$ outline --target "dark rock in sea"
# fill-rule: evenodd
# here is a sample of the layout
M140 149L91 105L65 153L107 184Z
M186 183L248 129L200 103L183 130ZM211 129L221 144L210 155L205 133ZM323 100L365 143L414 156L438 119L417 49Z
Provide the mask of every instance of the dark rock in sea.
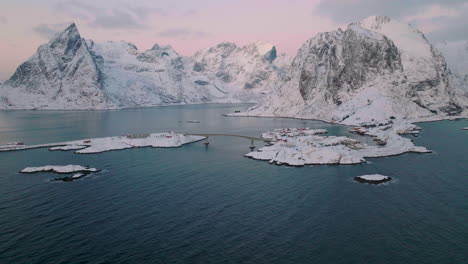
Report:
M375 175L366 175L354 177L354 180L360 183L379 184L385 183L391 181L392 179L391 177L377 174L373 174Z

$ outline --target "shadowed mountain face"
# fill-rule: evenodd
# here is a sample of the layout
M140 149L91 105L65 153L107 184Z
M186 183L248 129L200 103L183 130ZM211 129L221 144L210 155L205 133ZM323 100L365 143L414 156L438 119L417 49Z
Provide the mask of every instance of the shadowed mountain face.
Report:
M292 66L301 67L299 79L299 89L304 100L309 100L314 99L315 94L324 89L325 100L339 105L341 102L338 92L343 91L351 91L359 89L364 83L374 78L378 75L389 74L399 71L403 71L400 55L396 46L387 37L378 35L371 35L370 32L361 31L351 27L344 31L339 30L334 32L321 34L315 39L309 43L309 47L304 55L304 61L301 61L302 66L296 64Z
M350 24L347 29L318 34L303 45L294 59L284 82L277 91L262 104L250 110L249 115L262 115L295 117L317 119L353 124L377 120L385 120L391 117L406 118L417 120L437 116L458 115L467 110L468 103L466 97L457 93L450 79L450 75L444 58L427 40L422 33L406 24L400 23L389 18L376 16L368 18L360 22Z

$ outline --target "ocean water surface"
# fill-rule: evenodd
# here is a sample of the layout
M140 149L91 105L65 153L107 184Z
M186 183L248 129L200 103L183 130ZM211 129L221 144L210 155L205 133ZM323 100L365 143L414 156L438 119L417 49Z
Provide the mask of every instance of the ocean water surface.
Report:
M0 153L0 263L439 263L467 263L468 233L468 132L460 129L468 126L467 120L420 123L423 129L419 137L413 138L416 143L435 151L430 154L411 154L371 160L366 164L341 166L308 166L299 168L274 165L242 157L249 151L250 140L229 137L212 137L208 148L201 142L170 149L140 148L89 155L79 155L72 152L51 152L45 149ZM257 136L269 129L291 127L327 128L332 135L347 135L348 127L319 122L289 119L225 117L221 114L245 109L247 105L220 105L215 104L104 111L81 111L73 112L51 111L0 111L0 143L22 141L28 144L43 143L136 133L168 132L223 133ZM102 169L100 173L72 182L50 182L56 175L51 173L21 174L17 172L27 166L62 165L68 164L87 165ZM356 183L351 179L355 176L375 173L391 176L395 181L379 186ZM368 137L352 136L370 144ZM187 120L200 120L200 123L188 123Z

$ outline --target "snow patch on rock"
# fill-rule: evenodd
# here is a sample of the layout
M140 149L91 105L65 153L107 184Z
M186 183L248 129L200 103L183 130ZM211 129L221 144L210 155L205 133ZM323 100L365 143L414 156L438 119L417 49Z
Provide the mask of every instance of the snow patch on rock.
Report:
M77 150L82 149L87 147L88 146L80 145L67 145L63 146L53 147L48 150L53 151L60 151Z

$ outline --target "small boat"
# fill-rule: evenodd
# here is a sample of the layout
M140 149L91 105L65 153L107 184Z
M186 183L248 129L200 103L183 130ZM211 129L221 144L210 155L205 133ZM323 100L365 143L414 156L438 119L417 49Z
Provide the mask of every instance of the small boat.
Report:
M192 123L200 123L200 121L198 120L188 120L185 122Z
M209 145L209 141L205 141L204 143L205 145Z

